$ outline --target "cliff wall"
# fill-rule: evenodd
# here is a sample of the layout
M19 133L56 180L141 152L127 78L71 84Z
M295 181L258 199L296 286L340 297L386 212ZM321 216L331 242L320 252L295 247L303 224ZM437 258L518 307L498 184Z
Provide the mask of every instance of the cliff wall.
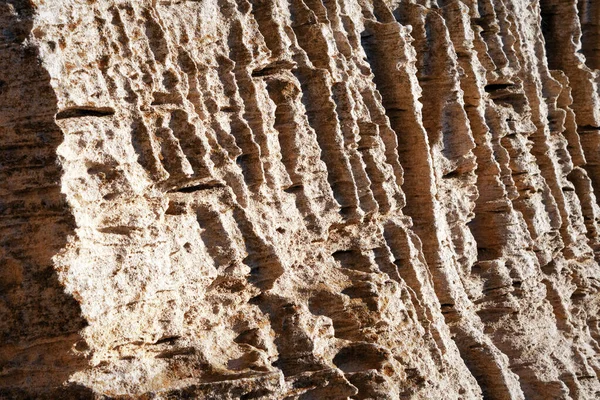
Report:
M367 399L599 399L600 211L595 193L600 192L600 0L101 0L6 0L0 3L0 316L0 397L11 399L48 398Z

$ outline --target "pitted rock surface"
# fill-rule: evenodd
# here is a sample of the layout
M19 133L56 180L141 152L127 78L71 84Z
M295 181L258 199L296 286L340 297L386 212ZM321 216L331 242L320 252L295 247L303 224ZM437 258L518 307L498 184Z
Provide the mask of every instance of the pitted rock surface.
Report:
M600 399L600 206L600 0L4 0L0 8L0 399Z

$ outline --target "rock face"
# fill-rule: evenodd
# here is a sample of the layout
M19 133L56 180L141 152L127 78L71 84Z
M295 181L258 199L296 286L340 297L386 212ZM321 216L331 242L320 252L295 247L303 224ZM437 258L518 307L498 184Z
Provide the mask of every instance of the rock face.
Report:
M253 399L600 399L600 266L600 210L595 193L600 191L600 0L205 0L5 0L0 3L0 241L0 397L10 399L162 398Z

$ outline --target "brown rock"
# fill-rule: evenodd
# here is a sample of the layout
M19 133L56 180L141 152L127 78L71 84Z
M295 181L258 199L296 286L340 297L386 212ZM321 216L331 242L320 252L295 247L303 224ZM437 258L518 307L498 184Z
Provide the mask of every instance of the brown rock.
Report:
M600 209L596 194L600 189L599 0L400 0L396 1L162 0L148 1L10 0L0 3L0 233L0 399L156 398L269 399L599 399Z

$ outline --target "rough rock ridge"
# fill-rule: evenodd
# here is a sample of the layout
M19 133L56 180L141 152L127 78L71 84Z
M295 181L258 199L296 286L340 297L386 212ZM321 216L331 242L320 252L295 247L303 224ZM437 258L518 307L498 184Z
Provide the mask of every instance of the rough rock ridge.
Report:
M600 399L600 266L600 107L600 0L3 0L0 7L0 399L180 399Z

